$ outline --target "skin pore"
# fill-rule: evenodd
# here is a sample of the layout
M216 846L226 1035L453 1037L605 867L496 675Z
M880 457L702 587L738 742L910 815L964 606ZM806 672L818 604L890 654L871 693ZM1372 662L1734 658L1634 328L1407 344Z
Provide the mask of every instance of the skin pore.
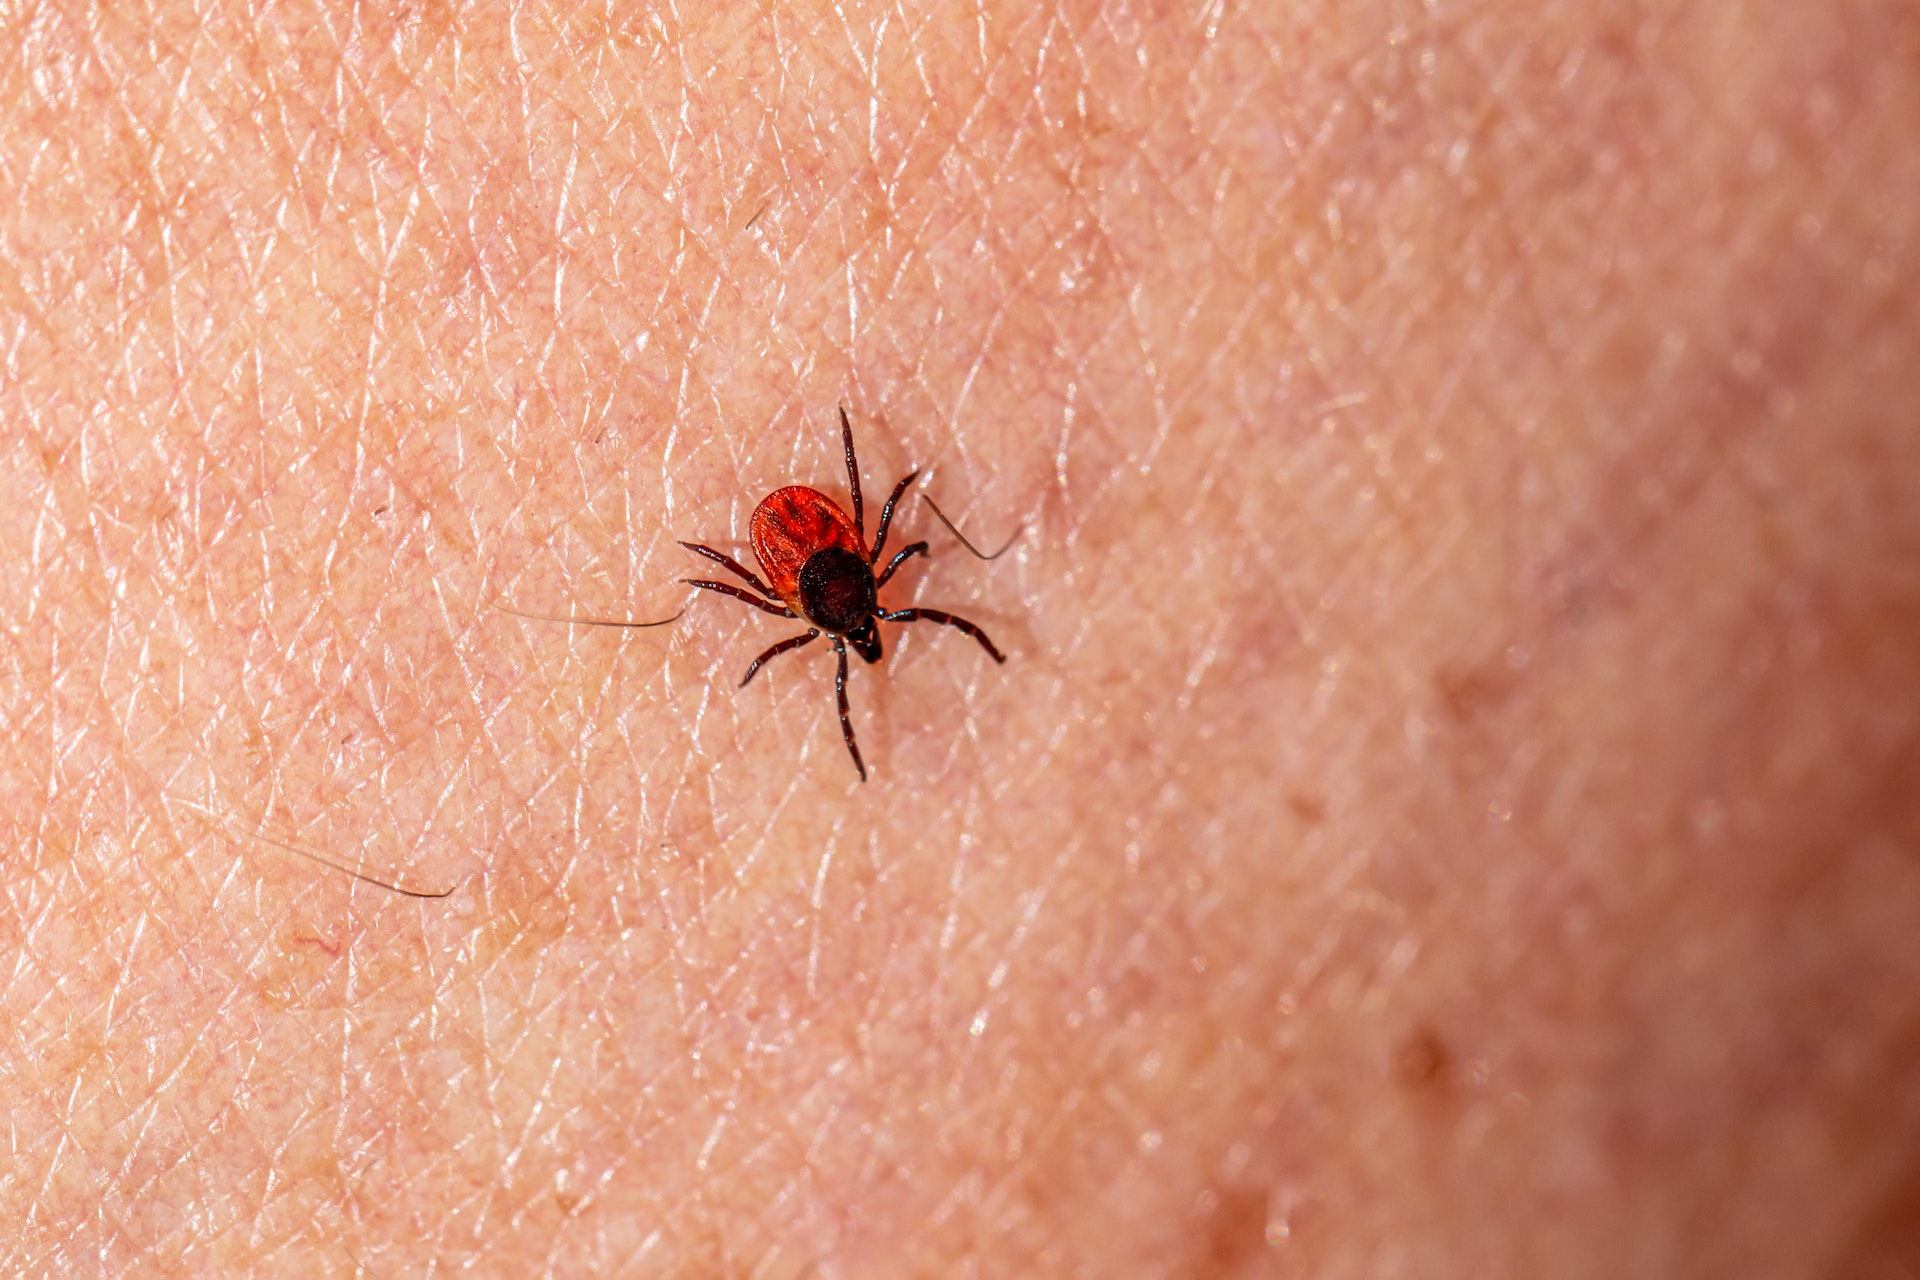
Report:
M19 6L0 16L0 175L0 622L0 1083L6 1095L0 1270L10 1274L950 1276L1882 1276L1920 1245L1920 457L1918 19L1896 1L919 5L268 6ZM887 658L849 681L868 784L841 745L823 645L738 678L791 625L686 590L685 538L741 555L754 502L789 482L844 498L835 405L852 415L871 497L909 469L983 546L1026 522L1017 550L990 566L969 558L910 495L893 538L934 543L881 597L964 613L1009 653L1004 668L940 627L886 628ZM449 898L404 900L248 838L257 830ZM508 616L523 610L683 620L652 632L575 629Z

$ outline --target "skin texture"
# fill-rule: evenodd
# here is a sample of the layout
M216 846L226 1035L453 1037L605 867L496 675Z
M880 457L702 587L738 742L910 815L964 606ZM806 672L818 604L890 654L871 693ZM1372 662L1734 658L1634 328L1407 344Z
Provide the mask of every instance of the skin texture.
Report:
M0 706L0 1270L10 1274L951 1276L1910 1277L1920 1244L1920 309L1920 35L1911 5L1659 2L651 6L259 6L0 8ZM731 687L783 624L712 597L661 631L569 630L490 607L657 618L682 606L686 537L741 555L752 505L787 482L842 496L836 403L852 412L871 494L912 466L977 542L1028 532L991 567L963 555L911 497L894 536L935 542L882 596L974 617L1011 655L1004 668L944 628L888 628L888 659L850 682L870 784L848 768L820 645ZM247 838L258 829L451 897L401 899Z

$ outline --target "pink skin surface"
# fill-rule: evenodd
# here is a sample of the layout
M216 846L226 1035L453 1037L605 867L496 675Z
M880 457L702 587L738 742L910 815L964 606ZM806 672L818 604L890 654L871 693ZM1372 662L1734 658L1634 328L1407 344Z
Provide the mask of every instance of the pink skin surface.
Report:
M0 25L0 737L0 1274L814 1276L1895 1277L1920 1242L1920 77L1920 19L1895 0L1452 2L370 6L14 6ZM745 555L748 512L781 484L842 491L836 404L852 411L871 494L910 467L977 542L1028 526L1006 559L973 561L909 494L893 537L934 543L887 591L978 620L1010 661L943 627L886 627L887 658L850 682L869 784L849 770L818 645L732 686L786 624L684 588L686 538ZM262 844L257 831L451 897L403 900ZM501 614L524 611L684 619L653 632L576 629Z

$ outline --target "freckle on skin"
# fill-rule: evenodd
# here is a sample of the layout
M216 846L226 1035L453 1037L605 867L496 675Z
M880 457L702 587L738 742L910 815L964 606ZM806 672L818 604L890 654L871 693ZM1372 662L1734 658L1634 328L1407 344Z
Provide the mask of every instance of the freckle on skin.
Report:
M1494 713L1508 700L1518 683L1517 675L1505 659L1504 650L1500 658L1475 665L1443 668L1434 675L1434 682L1441 704L1455 723L1468 723L1483 715Z
M1267 1249L1268 1196L1264 1188L1232 1186L1215 1191L1215 1203L1207 1218L1202 1238L1201 1273L1213 1275L1233 1275Z
M1326 807L1324 801L1316 797L1292 791L1287 797L1288 808L1306 825L1317 825L1326 818Z
M1402 1088L1413 1090L1428 1089L1444 1084L1450 1072L1452 1055L1446 1043L1432 1027L1422 1025L1406 1036L1400 1043L1393 1060L1393 1075Z

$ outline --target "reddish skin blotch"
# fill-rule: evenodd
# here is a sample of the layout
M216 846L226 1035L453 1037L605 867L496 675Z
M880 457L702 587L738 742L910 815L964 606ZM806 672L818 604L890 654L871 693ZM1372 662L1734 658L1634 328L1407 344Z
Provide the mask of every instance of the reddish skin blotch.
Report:
M682 546L723 566L751 587L688 578L689 585L726 595L773 615L807 621L809 630L771 646L754 660L740 683L743 688L767 661L827 634L838 657L836 691L842 735L862 782L867 775L850 720L846 689L848 645L867 663L879 662L884 649L875 623L925 620L951 626L974 638L998 664L1006 659L978 625L943 611L913 607L887 611L879 605L876 595L908 558L928 552L925 540L906 545L876 574L897 501L919 472L910 472L897 483L883 507L871 550L865 547L862 496L850 422L843 407L840 412L853 511L852 518L822 493L805 486L787 486L766 496L750 519L750 540L766 581L721 552L705 545L682 542Z

